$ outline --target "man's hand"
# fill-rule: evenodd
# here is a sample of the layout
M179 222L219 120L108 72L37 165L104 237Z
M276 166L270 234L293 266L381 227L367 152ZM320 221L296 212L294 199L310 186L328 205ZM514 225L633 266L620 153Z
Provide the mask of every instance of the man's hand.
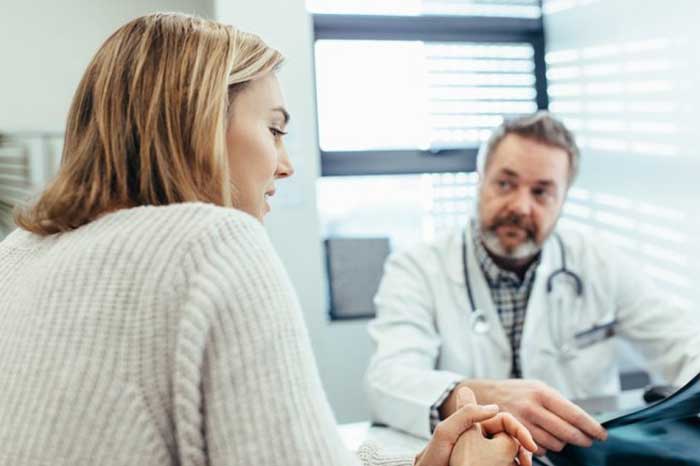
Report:
M456 392L456 405L460 408L437 426L430 441L426 447L416 458L415 466L492 466L511 465L515 456L519 451L521 445L533 452L537 447L526 428L511 416L498 413L498 406L477 406L474 395L468 388L462 388ZM520 454L522 466L530 466L532 460L523 448Z
M543 455L547 450L561 451L567 443L585 447L590 447L594 439L603 440L607 439L607 431L581 408L562 397L557 391L538 381L522 380L512 380L477 380L465 381L456 388L440 409L442 415L448 415L451 409L455 409L457 401L457 392L463 385L472 389L479 403L496 403L505 411L512 413L532 434L536 443L541 447L536 454Z

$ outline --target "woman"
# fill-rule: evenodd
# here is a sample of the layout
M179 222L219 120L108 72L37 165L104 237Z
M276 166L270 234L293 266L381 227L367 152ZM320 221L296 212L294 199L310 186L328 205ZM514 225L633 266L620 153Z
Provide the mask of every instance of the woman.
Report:
M221 24L178 14L155 14L136 19L116 31L99 50L82 78L69 113L60 172L34 205L17 215L18 229L0 244L0 420L0 464L25 465L221 465L352 464L352 458L343 448L321 385L294 291L260 221L269 210L266 198L275 194L274 181L294 173L282 141L288 118L275 73L283 58L257 38ZM515 453L527 465L535 446L526 430L511 416L496 413L498 407L478 407L469 391L462 394L462 409L442 423L415 464L426 466L512 464ZM386 458L369 444L359 451L363 464L412 464L414 458Z

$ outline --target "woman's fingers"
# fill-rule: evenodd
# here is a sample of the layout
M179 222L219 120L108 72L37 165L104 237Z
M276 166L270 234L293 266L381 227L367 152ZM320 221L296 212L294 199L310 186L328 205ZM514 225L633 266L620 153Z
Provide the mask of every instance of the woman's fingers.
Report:
M481 423L482 429L487 435L495 435L503 432L513 437L526 449L532 452L536 451L538 447L533 438L529 430L513 416L508 413L501 413Z
M494 405L481 406L473 404L468 404L463 406L449 417L438 424L434 432L433 437L437 440L455 443L459 437L476 423L485 421L490 419L498 414L498 407Z
M520 445L514 438L507 434L502 432L495 435L489 440L497 449L500 452L506 457L514 459L518 452Z
M459 387L457 394L457 403L456 408L458 409L467 404L477 404L475 395L473 391L467 387Z
M526 449L516 440L508 434L503 432L495 435L489 440L492 444L503 457L515 459L517 457L519 466L532 466L532 453Z
M527 450L521 445L520 444L518 451L518 459L520 466L532 466L532 452L531 452Z
M476 404L474 393L466 387L461 387L457 394L457 411L437 425L432 439L438 444L444 444L454 445L462 434L469 434L469 429L474 427L473 435L479 438L485 435L492 438L488 441L507 457L516 458L521 466L532 466L532 452L537 451L537 446L529 430L513 416L507 413L498 413L499 409L497 405L480 406Z
M475 424L494 417L498 412L498 406L494 405L481 406L476 404L474 393L468 387L461 387L457 394L457 405L458 409L450 416L437 425L434 433L434 437L439 440L455 443L461 434L468 430Z

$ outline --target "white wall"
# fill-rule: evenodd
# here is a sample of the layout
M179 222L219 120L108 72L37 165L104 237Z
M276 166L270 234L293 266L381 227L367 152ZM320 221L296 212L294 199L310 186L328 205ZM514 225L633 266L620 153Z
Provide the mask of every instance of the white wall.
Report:
M700 170L700 150L698 146L700 95L700 42L696 40L697 19L700 15L700 1L690 0L641 2L636 0L550 0L544 2L550 101L550 108L561 116L577 134L582 148L582 176L578 182L569 217L607 231L611 240L637 258L670 299L699 312L700 288L696 285L700 271L700 219L698 174Z
M264 0L237 2L226 0L216 0L216 18L246 31L257 33L286 56L286 62L279 76L292 117L286 142L291 159L296 168L296 174L292 179L280 183L277 195L273 198L272 211L266 222L273 241L284 262L299 295L324 385L339 422L348 422L367 419L368 413L362 383L362 378L371 352L365 321L330 323L327 317L325 272L316 199L316 181L320 172L317 140L312 41L312 25L303 0Z
M0 0L0 131L63 131L67 111L74 92L87 65L103 41L120 25L137 16L156 11L179 11L198 14L205 17L213 17L213 0L33 0L29 1L13 0Z

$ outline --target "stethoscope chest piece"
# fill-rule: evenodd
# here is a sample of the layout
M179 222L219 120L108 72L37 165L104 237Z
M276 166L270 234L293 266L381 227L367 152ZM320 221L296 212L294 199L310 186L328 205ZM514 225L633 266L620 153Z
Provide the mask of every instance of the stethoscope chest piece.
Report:
M475 333L483 335L489 332L490 328L489 322L487 317L484 311L480 309L476 309L473 313L472 318L472 328Z

